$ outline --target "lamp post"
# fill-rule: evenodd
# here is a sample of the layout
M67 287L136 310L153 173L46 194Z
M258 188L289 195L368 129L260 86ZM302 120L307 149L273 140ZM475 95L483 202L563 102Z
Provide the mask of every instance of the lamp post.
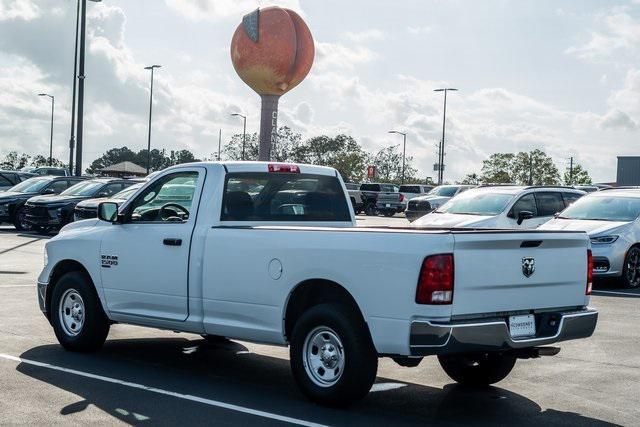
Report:
M406 132L402 132L394 130L392 130L387 133L394 134L398 134L403 136L403 148L402 167L401 184L404 184L405 176L405 167L406 147Z
M152 109L153 96L154 74L154 68L161 68L161 65L152 65L144 68L151 71L150 97L149 109L148 128L148 143L147 164L146 171L148 176L150 171L151 161L151 131Z
M439 88L434 90L436 92L444 92L443 122L442 137L439 147L438 172L438 185L442 185L443 181L444 163L444 158L445 136L446 116L447 94L448 91L459 91L455 88Z
M44 93L41 93L37 95L43 97L49 97L51 100L51 113L50 136L50 141L49 160L48 162L49 166L52 166L52 154L53 136L54 116L55 100L55 96Z
M78 33L80 20L81 2L78 0L77 4L76 25L74 35L74 42L75 46L74 55L73 83L72 88L71 122L69 145L69 174L73 176L74 166L75 131L76 103L77 72L78 60Z
M245 155L246 135L246 116L238 113L232 113L231 116L243 117L243 140L242 151L241 160L245 161Z
M81 176L82 172L82 160L83 138L83 123L84 115L83 111L84 105L84 81L85 77L84 73L85 63L86 26L86 0L78 0L82 2L80 10L80 27L79 38L80 42L78 66L78 73L77 77L78 81L77 127L76 136L77 136L76 153L76 157L75 176ZM102 0L89 0L95 2L99 2Z

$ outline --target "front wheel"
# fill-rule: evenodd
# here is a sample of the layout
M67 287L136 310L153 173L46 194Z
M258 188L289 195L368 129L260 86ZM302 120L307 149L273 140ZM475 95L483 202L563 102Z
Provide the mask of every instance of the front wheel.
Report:
M365 324L357 313L350 307L342 304L321 304L311 308L302 315L295 325L292 333L290 351L291 366L295 380L305 396L315 402L330 406L346 406L364 397L369 391L376 377L378 359Z
M437 356L440 364L449 377L460 384L472 386L485 386L496 383L507 377L515 365L516 361L516 356L509 354L492 352L494 353L463 354L459 355L443 355Z
M376 211L375 205L372 203L368 203L365 207L364 211L365 215L370 216L375 216L377 212Z
M622 284L625 288L629 288L631 289L640 287L640 247L636 246L630 248L625 258L623 273L621 279Z
M66 349L71 351L86 352L96 351L102 346L109 332L110 324L103 310L96 292L89 279L83 273L75 271L64 274L55 285L51 300L51 322L56 336L60 344Z
M19 231L31 231L33 228L31 224L27 221L26 216L26 210L24 206L18 209L15 214L14 222L14 227Z

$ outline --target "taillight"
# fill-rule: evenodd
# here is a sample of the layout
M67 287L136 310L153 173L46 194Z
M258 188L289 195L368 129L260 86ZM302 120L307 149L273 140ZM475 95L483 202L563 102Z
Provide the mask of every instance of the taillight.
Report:
M589 248L589 250L587 250L587 276L586 291L586 295L591 295L592 291L593 279L593 268L594 266L592 252Z
M399 199L400 202L403 202L404 200L404 195L402 194L400 194Z
M454 275L454 265L453 254L442 254L429 256L423 261L419 277L416 293L416 303L437 305L444 304L451 304L453 299Z
M300 171L299 166L292 164L283 164L271 163L273 164L268 164L268 171L271 172L281 172L296 173L300 173Z

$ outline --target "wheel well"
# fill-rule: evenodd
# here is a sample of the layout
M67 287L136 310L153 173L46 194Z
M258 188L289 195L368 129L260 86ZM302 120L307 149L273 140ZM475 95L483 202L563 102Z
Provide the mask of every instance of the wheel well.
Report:
M47 310L51 305L51 299L54 287L60 278L65 274L70 272L77 271L85 274L88 279L93 284L91 277L86 269L82 264L77 261L73 260L63 260L58 263L53 269L50 275L49 284L48 284L45 298Z
M293 291L289 297L286 309L284 322L286 339L290 338L295 323L306 310L316 305L324 303L341 303L349 306L354 310L365 325L366 323L362 314L353 296L342 286L334 282L323 279L312 279L300 283Z

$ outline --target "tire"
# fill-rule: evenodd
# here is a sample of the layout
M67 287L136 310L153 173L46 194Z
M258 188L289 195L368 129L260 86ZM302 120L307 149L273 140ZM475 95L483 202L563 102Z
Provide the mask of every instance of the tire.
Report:
M376 214L376 209L374 204L372 203L368 203L365 205L364 212L366 216L375 216Z
M625 258L623 272L620 281L623 287L630 289L634 289L640 287L640 246L634 246L629 249Z
M110 323L103 310L94 287L85 274L76 271L64 274L55 285L51 300L51 309L50 313L51 321L55 334L60 344L67 350L81 352L92 352L101 348L105 341L110 329Z
M378 357L365 324L357 313L348 305L327 303L315 306L307 310L296 322L291 336L290 357L291 368L296 382L303 394L310 400L323 405L338 407L345 407L367 395L375 380L377 371ZM323 351L327 364L318 354ZM320 348L313 343L323 344ZM317 364L314 369L314 359Z
M440 364L449 377L458 383L465 385L477 387L487 386L498 382L507 377L515 365L516 357L510 354L493 352L489 353L468 354L456 355L443 355L437 356Z
M384 211L383 215L386 217L391 217L395 215L395 212L393 211Z
M13 224L17 231L31 231L33 227L26 221L26 210L24 206L21 206L15 213Z

